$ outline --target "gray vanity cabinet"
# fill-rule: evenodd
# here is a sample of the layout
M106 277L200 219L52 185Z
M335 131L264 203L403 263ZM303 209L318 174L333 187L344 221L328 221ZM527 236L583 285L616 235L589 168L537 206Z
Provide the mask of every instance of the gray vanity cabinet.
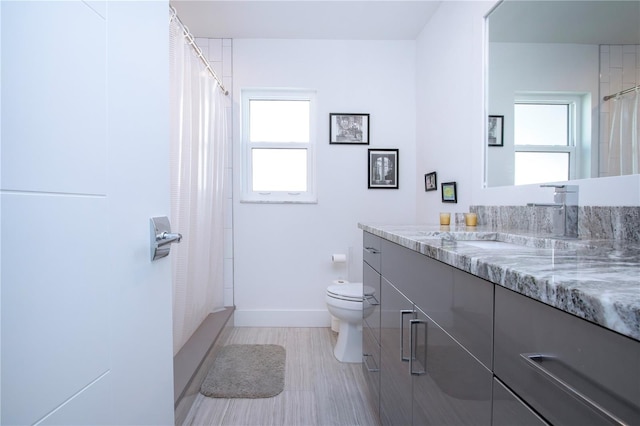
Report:
M495 291L495 345L494 374L508 387L550 423L555 425L640 424L640 342L631 339L497 285Z
M413 303L383 277L382 282L382 290L381 327L380 331L381 341L380 382L380 420L383 425L412 425L412 382L409 369L410 365L410 321L415 318Z
M365 252L364 281L378 285L380 298L379 316L366 319L363 336L367 362L376 368L365 368L365 374L378 373L369 385L378 402L380 419L384 425L483 425L502 426L640 424L640 342L450 266L385 239L375 237L365 232Z
M435 322L484 364L487 369L492 370L493 311L494 285L489 282L421 254L383 239L381 249L385 252L381 264L383 275L402 290L404 294Z
M382 240L381 274L380 381L380 417L383 424L402 425L474 425L491 423L492 372L491 367L493 288L491 284L466 274L460 275L456 269L386 240Z
M362 365L364 376L370 391L369 395L371 402L374 407L379 408L380 370L380 310L381 290L380 285L381 279L380 274L365 262L363 273L363 284L375 289L374 296L364 295L363 300L363 304L374 307L373 313L363 320L362 340L363 350L363 356Z
M412 424L417 425L489 425L491 420L492 372L484 366L428 316L418 309L413 331L415 346L413 353L415 357L411 368L413 389Z
M380 324L381 316L380 311L381 289L380 261L381 255L381 239L368 233L364 233L363 250L363 284L374 289L374 295L363 295L363 304L365 308L372 307L374 312L363 320L362 340L363 352L363 360L362 364L363 372L369 391L369 396L371 403L376 409L379 415L380 363Z

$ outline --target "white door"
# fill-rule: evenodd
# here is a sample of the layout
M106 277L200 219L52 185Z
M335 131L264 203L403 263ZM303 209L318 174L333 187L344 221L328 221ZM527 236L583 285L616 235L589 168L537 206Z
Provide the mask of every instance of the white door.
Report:
M0 5L2 46L1 161L1 418L1 424L173 424L173 392L170 258L150 262L149 217L169 214L168 123L168 2L1 1Z

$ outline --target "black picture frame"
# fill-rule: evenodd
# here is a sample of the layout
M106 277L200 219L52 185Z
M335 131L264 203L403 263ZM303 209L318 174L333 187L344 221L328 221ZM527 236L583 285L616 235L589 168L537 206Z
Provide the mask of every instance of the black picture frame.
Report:
M447 182L441 184L441 188L442 192L441 195L443 203L457 203L457 197L456 182Z
M399 189L399 149L368 149L368 189Z
M487 142L488 146L504 146L504 115L489 115L488 119L487 136Z
M345 145L369 145L370 141L369 135L370 121L370 115L367 113L330 113L330 140L330 144Z
M424 175L425 179L425 192L432 191L436 191L437 189L437 176L435 170L434 172L428 173Z

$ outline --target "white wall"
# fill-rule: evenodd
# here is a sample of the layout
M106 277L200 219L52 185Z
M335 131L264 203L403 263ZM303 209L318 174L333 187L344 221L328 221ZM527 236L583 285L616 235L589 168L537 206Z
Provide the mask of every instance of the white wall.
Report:
M417 39L417 76L416 85L418 122L416 148L416 174L421 176L432 171L437 171L438 191L424 192L424 185L417 187L416 196L418 221L431 224L438 223L438 211L465 212L473 201L474 194L481 189L483 180L482 169L482 138L484 126L483 89L483 17L494 2L456 2L443 2ZM446 204L441 202L440 183L456 181L458 204Z
M437 212L441 210L466 211L469 205L520 205L530 202L551 202L552 192L547 188L541 188L536 185L483 188L484 137L485 113L483 88L485 75L483 55L484 51L484 17L496 2L461 2L443 2L417 39L417 115L418 119L416 172L418 176L431 171L438 171L438 181L458 181L458 205L441 204L439 192L424 192L424 188L416 187L417 217L422 221L435 224ZM580 185L580 203L584 205L640 206L640 175L629 176L578 180L571 182Z
M236 307L235 324L241 326L328 326L329 318L324 300L326 288L333 279L347 277L353 281L361 280L361 261L362 233L357 227L358 222L410 223L415 221L415 193L418 180L415 171L415 41L241 40L235 38L233 47L234 107L234 299ZM249 87L297 87L317 90L318 112L318 127L316 157L318 203L301 205L261 204L240 203L240 89ZM370 113L370 146L329 145L328 124L330 112ZM367 148L399 148L399 190L367 190ZM350 253L349 267L336 266L331 263L331 253Z

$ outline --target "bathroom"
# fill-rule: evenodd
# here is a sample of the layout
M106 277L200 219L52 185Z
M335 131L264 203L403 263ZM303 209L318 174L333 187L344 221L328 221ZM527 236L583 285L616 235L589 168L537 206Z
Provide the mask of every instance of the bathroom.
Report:
M483 16L494 6L493 2L446 2L425 12L431 15L415 40L349 40L281 39L271 26L252 28L253 34L263 30L264 36L244 37L230 29L233 39L196 39L203 51L219 51L219 43L231 45L234 66L223 71L223 77L233 84L234 108L234 150L241 151L239 100L242 88L271 87L291 87L318 90L318 116L316 150L316 178L317 204L269 204L244 202L241 188L243 163L240 155L234 156L233 253L233 284L234 326L239 327L327 327L324 293L328 283L338 278L362 281L362 232L355 225L359 222L384 224L435 223L442 208L457 213L466 212L471 205L525 205L530 202L552 202L553 190L538 185L485 187L483 160L485 151L476 134L484 132ZM638 206L640 193L638 175L623 177L579 180L581 205ZM365 175L367 148L399 148L399 188L392 190L368 189ZM370 113L370 142L368 146L329 144L329 128L324 118L335 112ZM458 200L456 204L441 203L439 192L424 192L423 174L437 169L439 182L457 181ZM203 15L207 10L178 2L174 5L186 23L198 11ZM216 35L215 26L197 28L197 19L189 25L197 36ZM331 262L331 253L345 253L348 259L346 264ZM608 180L613 185L609 191L598 188ZM462 62L450 57L459 55L469 49ZM212 58L214 64L225 70L224 53L221 64ZM255 242L268 242L269 250ZM302 276L310 277L303 284L298 278ZM438 57L438 67L431 62ZM456 114L442 113L454 109Z
M553 191L535 185L484 187L484 146L477 141L483 130L483 17L494 2L445 2L437 8L416 40L356 40L236 39L232 41L233 58L232 81L235 107L243 87L287 87L316 89L318 97L318 115L316 149L316 182L317 204L264 204L243 202L240 185L242 165L240 155L234 156L233 270L235 325L318 326L325 323L322 295L328 282L339 277L357 281L361 279L361 233L355 225L359 222L392 223L434 223L440 210L446 207L452 212L466 212L470 205L525 205L529 202L552 202ZM640 194L638 175L581 181L580 201L582 205L638 205ZM329 144L327 118L331 112L370 113L370 145L350 146ZM392 190L367 189L367 148L399 148L399 188ZM457 204L441 204L439 192L424 192L423 175L436 169L438 182L457 181ZM234 107L234 149L240 150L239 109ZM345 268L331 264L331 253L348 253L349 261ZM188 18L189 6L178 1L176 8ZM310 274L310 279L301 284L299 277Z
M439 212L445 207L453 213L467 211L470 205L524 205L530 202L551 202L552 192L537 185L484 188L484 175L484 16L496 3L492 2L443 2L430 10L431 16L414 40L329 40L233 39L232 96L237 107L241 86L299 87L316 89L319 98L316 178L317 204L253 204L240 202L240 161L235 155L233 166L233 257L232 272L233 292L225 294L225 304L236 305L235 326L326 327L329 321L323 297L328 283L341 276L357 282L361 279L362 235L357 222L401 224L408 223L435 223ZM581 205L640 206L640 174L630 176L579 180ZM334 112L368 113L371 118L371 146L329 145L327 116ZM399 148L399 188L392 190L367 189L367 148ZM439 182L457 181L457 204L442 204L439 192L424 192L423 176L437 170ZM156 5L149 5L154 21L149 25L161 34L160 28L167 23ZM162 50L161 41L145 40L149 49L139 56L153 58ZM333 253L348 254L348 264L335 266L330 260ZM234 107L233 124L234 145L238 143L238 111ZM184 8L177 1L178 14Z

